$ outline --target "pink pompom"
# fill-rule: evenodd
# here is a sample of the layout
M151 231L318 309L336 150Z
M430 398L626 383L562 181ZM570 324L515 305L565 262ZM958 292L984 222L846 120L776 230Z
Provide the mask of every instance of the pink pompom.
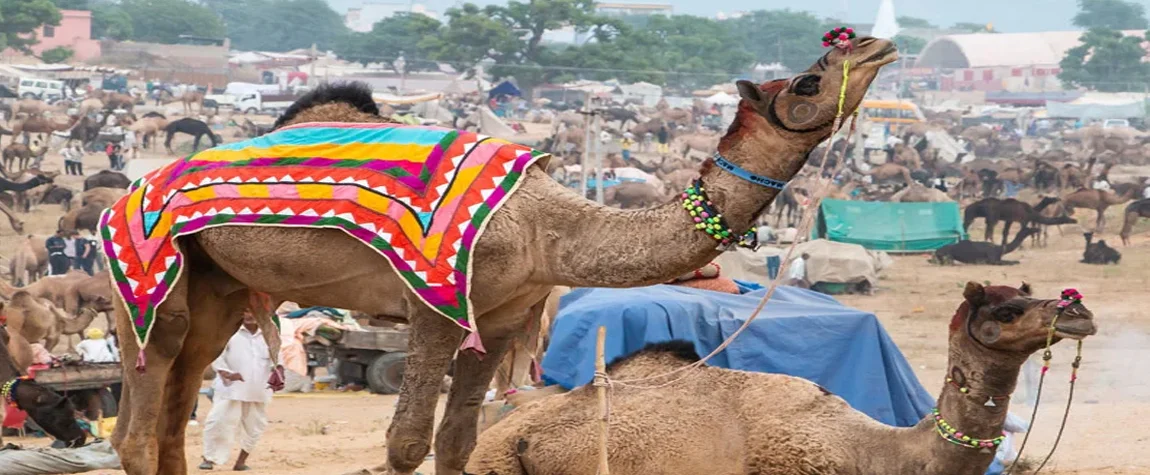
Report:
M830 43L826 41L825 41L822 43L823 47L829 47L830 45Z
M844 31L849 34L853 34L854 32L853 28L849 28L849 27Z
M849 35L845 33L843 33L839 35L839 39L844 41L849 39Z

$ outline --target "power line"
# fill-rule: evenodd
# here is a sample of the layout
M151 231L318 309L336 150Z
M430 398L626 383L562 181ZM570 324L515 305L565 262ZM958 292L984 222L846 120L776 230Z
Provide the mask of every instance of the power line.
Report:
M694 72L676 71L650 70L641 70L610 68L596 68L565 66L551 66L520 64L497 63L488 65L480 65L486 68L493 67L521 70L552 71L604 72L608 73L653 74L687 76L701 76L729 78L738 75L738 73ZM391 57L356 55L350 55L358 59L365 59L388 63L396 61L399 57ZM417 58L413 59L404 57L408 64L415 62L438 63L449 63L452 61L446 61Z

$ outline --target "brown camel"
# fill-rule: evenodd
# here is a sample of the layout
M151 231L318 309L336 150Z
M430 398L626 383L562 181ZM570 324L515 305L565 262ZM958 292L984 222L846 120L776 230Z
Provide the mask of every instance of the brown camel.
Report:
M96 187L84 191L80 196L80 206L92 205L104 207L110 207L121 197L127 193L127 189L104 187Z
M866 176L871 176L873 184L879 184L900 183L908 185L914 183L910 169L905 166L893 163L886 163L873 167L868 171L863 171L857 168L851 160L848 165L857 173Z
M123 189L127 189L131 185L132 181L127 176L122 173L106 169L85 178L83 190L86 191L99 187Z
M78 122L79 117L71 119L67 122L61 122L36 116L17 120L11 126L14 142L22 134L51 134L55 132L70 130ZM46 143L42 138L41 142Z
M149 343L143 353L135 338L120 338L124 367L136 368L139 353L147 360L146 372L125 371L122 408L112 441L127 475L183 472L186 423L201 383L200 375L238 328L253 291L269 295L273 307L284 301L352 309L372 315L397 315L410 321L410 348L397 410L388 431L387 471L393 475L411 475L431 449L437 394L465 333L455 324L419 302L386 258L339 230L241 225L210 228L176 241L186 256L184 269L157 312ZM702 232L678 201L647 210L618 210L593 204L550 178L542 165L528 168L519 187L493 215L473 253L470 298L486 352L485 358L463 351L455 361L455 376L435 444L437 475L461 475L474 443L479 406L475 403L486 390L507 349L508 341L540 317L531 311L558 285L577 287L633 287L665 282L711 261L719 254L714 237ZM810 151L832 133L841 89L845 93L843 112L849 116L858 106L881 67L897 59L897 48L888 40L859 38L852 51L833 48L811 68L790 81L780 80L759 85L739 80L741 107L719 150L728 161L754 174L787 181L801 169ZM318 88L299 100L277 121L277 126L315 122L383 122L365 85L337 84ZM749 229L778 191L742 179L715 166L700 176L713 204L736 234ZM116 300L116 318L120 335L131 335L133 327L121 298ZM844 62L850 61L849 81L844 86L842 70ZM588 243L598 243L594 252L587 252Z
M96 99L101 100L104 106L105 110L112 110L121 109L130 112L135 108L136 98L131 95L105 91L103 89L94 91L90 95L90 99Z
M60 175L60 171L53 171L47 172L36 169L25 169L9 175L0 171L0 191L12 193L14 200L14 209L24 212L30 212L32 201L28 196L37 193L47 186L52 186L56 178Z
M1122 241L1124 245L1129 245L1129 239L1133 229L1134 225L1139 218L1150 218L1150 199L1141 199L1131 203L1126 207L1124 215L1124 223L1120 235Z
M46 349L53 352L62 337L67 340L68 350L73 350L70 335L80 334L89 326L96 316L95 310L85 309L78 318L69 317L65 311L46 299L39 298L24 290L17 290L3 309L3 314L7 318L9 326L19 333L32 344L43 341Z
M604 189L604 203L624 209L645 208L658 205L667 201L668 197L663 190L649 183L633 182L625 182ZM589 196L594 197L594 190L589 188Z
M1110 206L1120 204L1133 199L1136 195L1136 190L1130 189L1120 196L1108 191L1091 189L1080 189L1072 193L1065 195L1062 200L1069 214L1073 215L1075 209L1086 209L1095 210L1097 214L1095 232L1102 233L1105 227L1105 212Z
M79 316L83 310L88 309L98 312L110 312L114 310L111 303L114 296L110 277L106 270L90 276L80 270L73 270L64 275L41 279L24 287L15 287L0 280L0 297L9 298L19 291L25 291L37 298L49 301L72 317ZM109 329L115 322L109 321Z
M895 202L950 202L954 201L945 193L938 189L926 187L918 183L912 183L911 185L896 193L891 197L890 201Z
M9 262L9 269L12 284L19 287L38 280L46 274L49 265L47 250L45 246L46 238L30 235L19 245Z
M999 221L1004 221L1004 225L1001 246L1006 247L1011 226L1016 222L1020 224L1020 229L1024 229L1033 223L1048 225L1069 224L1076 222L1073 218L1067 216L1047 217L1042 214L1043 210L1059 201L1057 197L1045 197L1036 205L1032 206L1027 203L1011 198L1006 199L992 198L987 198L971 204L964 211L963 229L965 233L976 218L983 218L986 224L985 235L985 241L991 241L994 229Z
M86 439L86 432L76 423L75 408L68 398L62 396L32 381L23 381L18 384L12 396L17 408L26 411L29 417L46 432L59 440L64 441L67 447L78 447L83 445ZM32 353L30 345L22 336L0 324L0 385L6 384L24 375L32 360ZM0 446L4 445L0 439Z
M59 218L58 225L58 229L62 229L68 231L83 230L87 230L95 235L99 224L100 216L108 207L100 204L90 204L74 209Z
M1065 339L1081 340L1097 332L1092 313L1080 301L1058 310L1059 300L1032 299L1029 287L984 286L970 281L950 325L948 375L954 382L944 383L937 402L937 420L932 412L912 428L889 427L854 409L843 400L809 380L786 375L745 372L705 366L676 381L659 380L657 376L699 359L690 342L662 343L612 363L608 370L610 378L621 380L655 377L654 388L616 386L611 389L608 458L612 475L731 475L754 474L791 475L871 475L875 474L982 475L994 459L994 450L977 447L981 441L995 448L1003 429L1011 395L1026 357L1044 348L1049 333L1055 342ZM512 412L482 434L466 471L482 475L595 474L598 462L599 410L595 388L589 385L562 395L545 397Z
M128 126L129 130L137 133L141 141L141 147L150 150L155 148L157 135L166 128L168 124L168 120L163 117L144 117Z
M691 151L699 152L708 157L716 150L719 141L721 137L717 135L695 133L678 136L675 141L680 142L683 150L682 154L684 158L688 158Z
M190 89L177 96L166 90L161 101L165 104L169 104L175 102L180 102L183 107L185 116L190 116L193 111L192 105L199 105L197 110L201 115L203 112L204 93L195 89Z
M9 120L16 118L17 114L23 114L29 117L41 116L45 113L62 113L66 111L67 106L63 104L51 105L36 99L21 99L12 105L12 112Z
M15 211L7 205L0 203L0 213L2 213L8 218L9 222L13 229L18 234L24 233L24 222L16 217Z

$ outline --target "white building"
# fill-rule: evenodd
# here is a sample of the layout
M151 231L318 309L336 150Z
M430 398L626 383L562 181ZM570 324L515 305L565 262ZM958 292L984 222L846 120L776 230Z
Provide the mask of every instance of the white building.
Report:
M375 23L401 12L409 12L423 15L438 20L438 13L423 4L402 2L366 2L357 8L349 8L345 18L345 25L353 31L362 32L370 32Z

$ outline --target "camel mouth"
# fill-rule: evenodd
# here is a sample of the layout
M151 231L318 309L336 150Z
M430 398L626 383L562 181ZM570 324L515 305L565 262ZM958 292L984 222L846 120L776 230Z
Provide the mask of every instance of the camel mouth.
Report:
M858 63L859 65L872 64L876 66L883 66L894 62L899 59L898 48L894 43L888 43L887 46Z
M1055 324L1055 336L1060 338L1076 340L1082 340L1097 333L1097 328L1092 320L1076 320L1060 321Z

